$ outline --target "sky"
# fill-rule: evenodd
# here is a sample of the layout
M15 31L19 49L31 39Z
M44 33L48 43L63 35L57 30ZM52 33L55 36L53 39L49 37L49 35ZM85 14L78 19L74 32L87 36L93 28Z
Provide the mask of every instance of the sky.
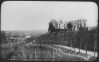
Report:
M80 19L86 19L87 21L87 25L91 27L93 26L97 26L98 20L98 7L96 3L92 2L76 2L62 1L64 2L60 1L6 1L2 3L1 8L1 30L48 30L48 24L51 19L56 19L58 21L62 19L64 21L68 21Z

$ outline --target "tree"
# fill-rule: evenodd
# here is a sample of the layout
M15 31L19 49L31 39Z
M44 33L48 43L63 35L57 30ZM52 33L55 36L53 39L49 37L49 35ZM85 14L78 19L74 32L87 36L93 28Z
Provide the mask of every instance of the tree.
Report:
M52 23L56 30L57 28L58 30L58 21L57 23L56 19L51 19L50 23Z
M1 37L1 43L0 41L1 45L3 43L5 43L6 39L6 35L4 31L1 31L1 35L0 33Z
M55 32L55 28L52 23L49 23L49 27L48 31L51 32Z
M67 23L67 28L70 30L72 30L73 25L71 24L73 23Z

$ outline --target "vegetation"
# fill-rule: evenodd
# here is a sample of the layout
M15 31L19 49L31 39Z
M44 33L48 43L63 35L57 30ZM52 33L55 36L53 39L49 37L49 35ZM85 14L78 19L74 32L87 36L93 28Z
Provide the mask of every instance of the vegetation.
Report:
M95 30L93 30L94 33L92 33L92 31L78 31L78 32L73 32L73 31L65 32L63 31L63 32L58 32L58 34L56 35L53 34L53 33L46 34L39 37L38 37L37 41L38 41L38 43L44 43L44 44L58 44L58 45L67 45L67 46L70 46L71 43L71 41L74 41L72 43L74 47L78 48L81 47L81 49L85 49L85 46L87 46L87 48L89 51L93 51L94 50L94 44L96 47L95 42L96 42L96 39L95 38L97 37L95 36L97 33ZM42 42L40 42L42 40ZM80 45L81 42L81 45ZM95 32L94 31L95 31Z
M1 40L0 44L5 43L7 43L6 38L7 40L6 33L3 31L1 31L0 36L1 36Z
M50 24L49 31L51 32L43 34L42 35L38 34L37 36L33 35L30 36L33 36L29 38L25 38L25 33L24 33L20 35L20 32L19 34L17 33L13 33L13 36L12 33L8 34L4 31L1 31L1 46L2 46L1 48L2 58L7 59L19 59L17 60L31 59L37 61L37 57L39 61L40 60L46 60L48 59L46 58L51 58L49 59L48 60L62 61L60 60L65 61L71 60L74 61L82 61L80 60L84 61L83 60L85 61L85 59L78 57L74 56L64 55L62 53L54 51L56 55L55 56L53 59L53 50L55 49L50 49L45 46L42 46L42 44L46 44L53 45L50 47L54 48L54 45L61 45L68 46L81 49L85 49L87 52L87 50L92 51L96 51L97 49L97 33L98 28L92 29L93 30L88 30L88 28L86 27L79 27L79 30L77 31L72 31L72 29L73 25L70 23L67 24L67 26L69 30L70 31L66 30L68 31L57 29L55 28L51 22ZM63 51L64 51L69 54L69 53L72 54L79 54L79 53L76 53L72 51L65 49L59 48ZM61 54L64 56L59 56L59 54ZM29 44L29 43L32 43L30 47ZM32 46L35 44L36 46ZM39 46L37 45L36 44L39 44ZM84 55L86 54L82 54L83 56ZM14 39L11 39L12 38ZM81 52L80 54L81 55L81 54Z

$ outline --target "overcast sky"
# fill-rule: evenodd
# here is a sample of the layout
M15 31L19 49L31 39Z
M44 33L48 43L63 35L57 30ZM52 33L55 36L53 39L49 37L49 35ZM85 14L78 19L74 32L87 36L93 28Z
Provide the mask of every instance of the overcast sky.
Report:
M51 21L49 20L53 18L57 20L63 19L64 22L65 20L68 21L80 19L86 19L87 21L87 25L90 26L96 26L98 22L97 23L98 19L98 8L96 3L92 2L68 2L62 1L64 2L60 1L28 1L30 2L26 1L6 1L2 3L1 10L1 30L47 30L48 28L48 22Z

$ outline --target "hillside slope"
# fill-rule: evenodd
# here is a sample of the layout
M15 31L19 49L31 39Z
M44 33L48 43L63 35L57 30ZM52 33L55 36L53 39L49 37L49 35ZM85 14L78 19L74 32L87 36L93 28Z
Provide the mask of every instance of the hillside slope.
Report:
M77 31L79 32L74 32L70 31L72 32L59 32L59 33L55 35L56 34L49 33L39 36L36 41L37 41L38 44L51 44L62 45L66 46L64 45L69 46L70 46L72 40L72 45L78 48L81 46L82 49L85 49L86 44L88 49L89 50L93 50L95 41L96 41L95 38L95 34L93 34L89 32L85 32ZM80 44L81 44L81 45L80 46Z

